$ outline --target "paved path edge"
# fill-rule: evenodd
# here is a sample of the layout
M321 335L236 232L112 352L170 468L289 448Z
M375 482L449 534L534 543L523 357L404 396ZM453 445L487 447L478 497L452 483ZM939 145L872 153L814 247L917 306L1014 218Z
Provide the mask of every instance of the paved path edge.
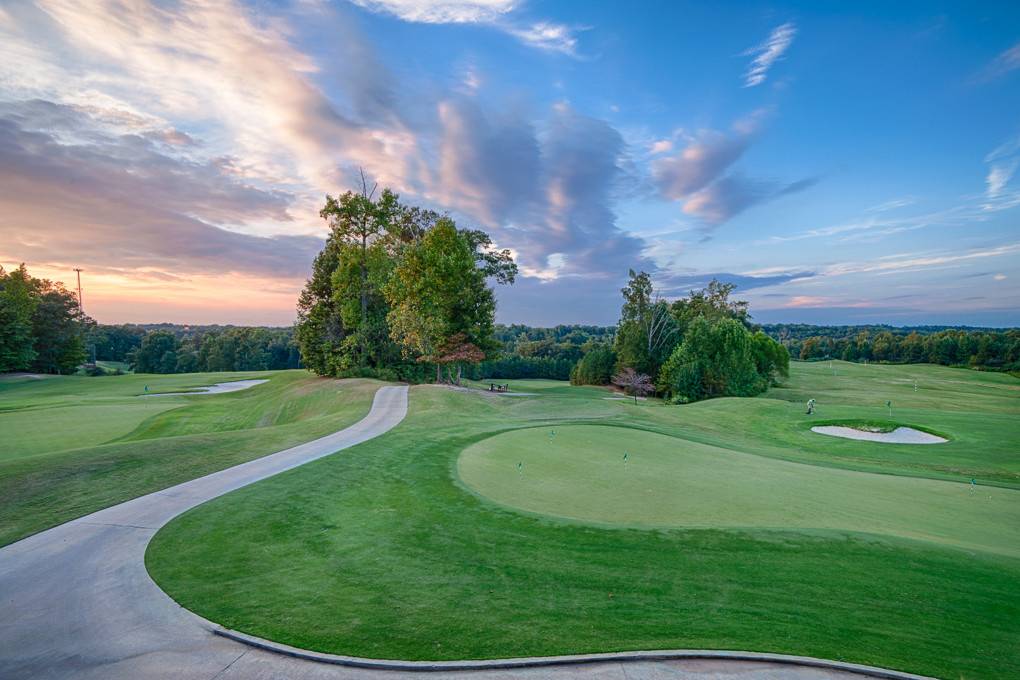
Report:
M892 680L935 680L927 676L839 661L800 656L758 652L711 650L655 650L557 656L455 661L414 661L379 659L329 654L295 647L250 635L236 630L215 627L213 633L240 643L263 650L304 660L328 664L378 670L435 672L492 670L586 664L609 662L628 662L703 659L779 663L849 672L868 677Z

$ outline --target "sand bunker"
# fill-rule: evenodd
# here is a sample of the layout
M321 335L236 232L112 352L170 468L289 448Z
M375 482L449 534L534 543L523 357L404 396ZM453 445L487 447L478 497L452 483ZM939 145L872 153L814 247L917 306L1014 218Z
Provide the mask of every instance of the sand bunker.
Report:
M254 380L247 380L233 381L220 383L210 386L198 388L196 390L185 392L172 392L140 395L149 397L172 396L199 394L216 394L234 392L250 388L263 383L268 382L268 379L256 379Z
M811 428L812 431L821 434L851 439L886 443L909 444L931 444L946 443L947 439L932 434L907 427L898 427L894 430L889 432L872 431L843 426L816 426Z

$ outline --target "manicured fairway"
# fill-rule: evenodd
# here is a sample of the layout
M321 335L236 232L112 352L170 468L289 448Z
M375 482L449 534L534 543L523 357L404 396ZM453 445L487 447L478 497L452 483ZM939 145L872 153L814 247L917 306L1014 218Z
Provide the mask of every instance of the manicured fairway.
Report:
M304 371L275 372L85 377L77 376L11 379L0 382L0 545L96 510L333 432L363 417L379 384L372 381L338 381L316 378ZM270 382L232 394L141 397L147 386L150 393L186 390L225 381L268 377Z
M539 395L514 399L428 386L411 388L409 418L383 437L209 502L180 517L157 534L146 556L151 575L181 604L226 627L316 650L383 658L456 659L670 648L746 649L834 658L951 678L1008 678L1020 676L1020 560L1017 551L1017 482L1020 474L1018 381L1010 377L938 368L837 365L835 380L828 365L795 364L789 385L758 399L727 399L686 406L608 401L604 390L537 381L528 388ZM951 442L929 447L839 441L809 431L824 419L880 420L889 398L898 422L944 431ZM619 481L624 446L635 480ZM808 394L819 401L819 415L807 418L803 406ZM913 391L912 374L937 386ZM672 498L686 483L690 497ZM971 492L970 475L981 483Z
M501 504L537 513L612 525L655 527L834 529L915 538L1020 557L1020 502L1016 491L990 487L973 487L957 483L850 471L779 461L629 428L575 425L553 429L545 427L517 430L480 441L465 449L458 462L459 476L472 490Z

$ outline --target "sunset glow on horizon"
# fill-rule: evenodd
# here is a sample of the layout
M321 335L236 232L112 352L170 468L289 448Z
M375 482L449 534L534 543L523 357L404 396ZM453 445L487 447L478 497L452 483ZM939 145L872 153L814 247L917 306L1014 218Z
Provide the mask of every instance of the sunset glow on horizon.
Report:
M648 271L666 298L718 280L735 283L760 322L1020 325L1020 8L1007 4L855 5L835 19L812 3L750 4L738 11L695 3L628 4L489 0L297 0L279 3L14 0L0 7L0 264L75 287L74 268L81 268L85 311L100 322L288 325L328 227L318 214L326 195L360 187L360 174L399 193L403 202L450 213L460 226L481 228L516 254L522 276L499 292L499 322L613 324L629 269Z

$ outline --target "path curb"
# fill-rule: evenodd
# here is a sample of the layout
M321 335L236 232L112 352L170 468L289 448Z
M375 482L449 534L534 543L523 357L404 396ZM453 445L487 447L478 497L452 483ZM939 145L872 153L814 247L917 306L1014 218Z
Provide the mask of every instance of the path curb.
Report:
M448 661L410 661L366 658L322 653L290 646L221 627L213 628L213 633L246 645L267 651L313 662L377 670L432 672L494 670L612 662L662 661L671 660L729 660L786 664L849 672L867 677L894 680L935 680L929 677L863 665L808 657L768 653L712 650L664 650L482 660Z

